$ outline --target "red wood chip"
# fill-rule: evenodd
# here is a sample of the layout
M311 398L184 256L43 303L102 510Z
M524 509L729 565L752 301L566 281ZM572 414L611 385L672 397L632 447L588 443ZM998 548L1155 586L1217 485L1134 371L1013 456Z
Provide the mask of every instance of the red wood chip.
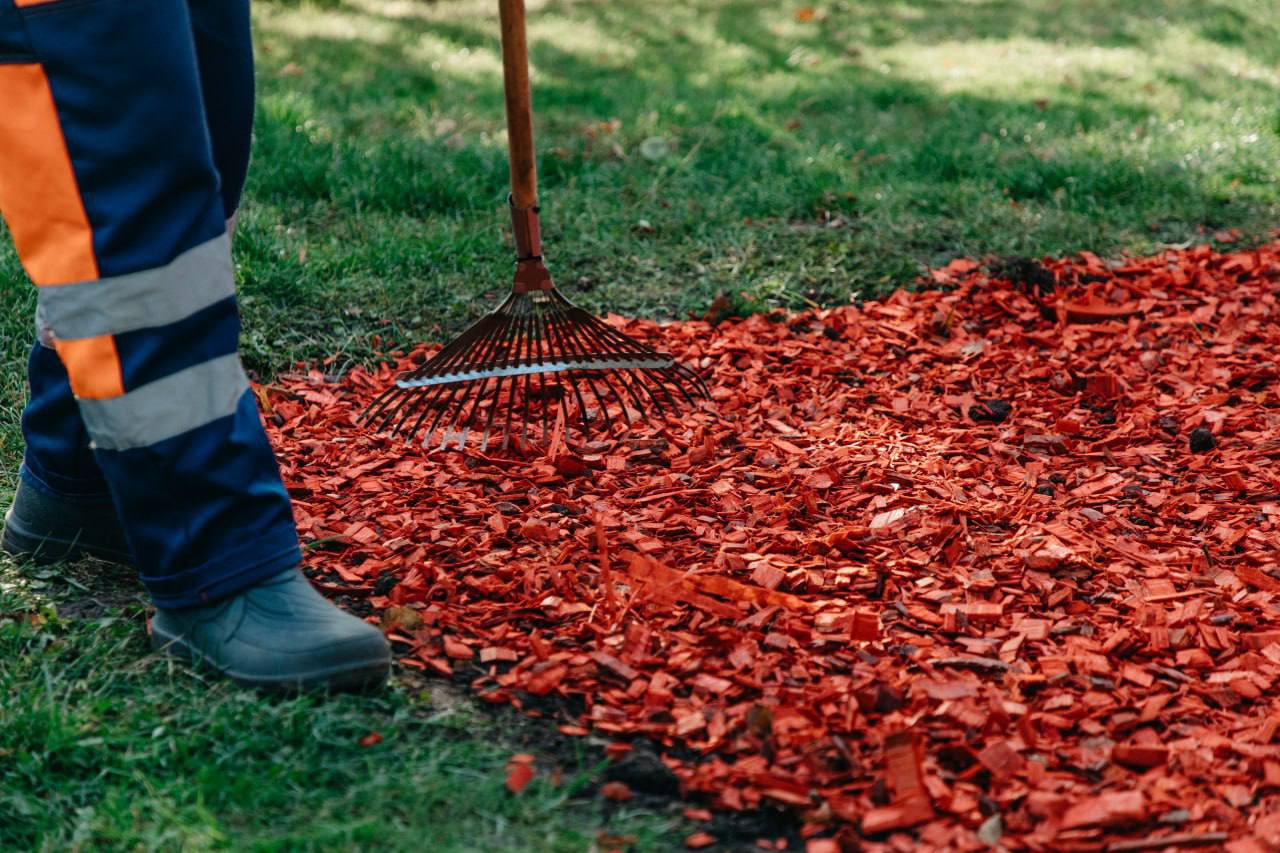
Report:
M865 642L873 642L879 639L880 633L879 616L873 612L858 610L853 613L851 621L850 640Z
M1169 752L1166 747L1159 745L1116 745L1112 751L1112 758L1116 762L1142 768L1148 768L1163 765L1167 761Z
M698 831L685 838L685 846L690 849L701 849L715 844L716 840L714 836L704 831Z
M607 799L619 802L624 802L632 799L632 793L629 787L625 783L615 781L602 784L600 791L601 795Z
M1022 769L1023 760L1016 750L1006 741L996 741L977 755L978 760L992 772L996 777L1005 777L1013 775Z
M535 775L535 770L531 764L520 762L512 762L508 766L505 784L508 790L514 794L521 794Z
M841 853L841 848L839 843L836 839L830 838L814 838L807 841L805 847L805 853ZM783 847L778 849L784 850L787 848Z
M1079 802L1068 809L1062 818L1063 829L1069 829L1088 826L1110 826L1121 823L1136 821L1145 816L1146 806L1145 798L1140 790L1108 793Z
M999 845L1009 849L1140 849L1163 838L1280 838L1268 820L1280 807L1280 374L1280 243L1224 254L1202 246L1109 264L1093 254L1043 262L1060 287L1044 300L962 258L931 274L942 289L900 293L861 306L706 324L608 320L706 374L714 403L579 444L532 434L513 452L439 452L367 431L357 421L364 404L429 349L334 382L315 369L258 389L306 543L308 569L320 590L366 603L410 668L465 679L483 700L526 708L565 734L654 743L686 793L722 810L786 804L850 847L858 833L889 833L886 850L981 849L992 808L1001 814ZM513 764L509 784L522 789L534 772L528 762Z

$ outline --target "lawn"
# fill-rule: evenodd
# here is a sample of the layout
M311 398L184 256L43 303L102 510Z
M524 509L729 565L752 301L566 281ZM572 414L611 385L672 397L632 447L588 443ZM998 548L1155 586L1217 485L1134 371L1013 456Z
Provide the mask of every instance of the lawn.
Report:
M1280 224L1280 28L1270 2L927 0L768 4L725 0L667 3L557 1L529 3L548 262L570 295L589 307L660 318L702 314L720 292L740 311L839 303L879 296L956 257L1066 255L1085 248L1106 256L1202 241L1234 228L1248 244ZM559 788L541 778L519 799L505 793L503 765L533 735L406 674L381 698L268 700L203 680L146 654L142 598L128 579L87 566L41 574L0 561L0 849L388 848L586 850L600 829L637 838L635 849L672 849L687 830L677 807L656 802L613 809L593 796L599 762L587 745L556 754L567 770ZM264 379L299 360L325 360L329 373L419 340L437 340L478 317L509 282L502 102L493 3L474 0L333 0L258 3L259 107L254 167L236 241L248 364ZM0 493L8 493L21 451L18 423L34 299L6 239L0 241L0 298L13 309L0 316Z

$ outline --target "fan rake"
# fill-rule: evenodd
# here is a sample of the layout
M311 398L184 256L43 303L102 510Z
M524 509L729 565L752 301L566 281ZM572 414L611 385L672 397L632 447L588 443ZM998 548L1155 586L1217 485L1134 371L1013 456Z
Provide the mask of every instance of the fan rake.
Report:
M517 257L513 289L502 303L416 369L401 376L364 411L363 420L373 428L420 438L423 446L464 449L470 436L479 433L481 453L496 441L505 450L515 439L525 442L539 423L543 441L577 423L585 436L596 430L609 432L619 423L633 424L652 410L662 417L709 395L703 379L671 357L629 336L571 303L554 285L542 257L523 0L500 0L504 73L512 191L509 199Z

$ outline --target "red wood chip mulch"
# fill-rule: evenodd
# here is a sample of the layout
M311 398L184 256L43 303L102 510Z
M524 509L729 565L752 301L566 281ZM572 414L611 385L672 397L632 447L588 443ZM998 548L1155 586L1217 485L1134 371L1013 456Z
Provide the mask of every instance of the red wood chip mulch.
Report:
M578 449L526 447L526 458L426 452L357 427L357 411L407 363L329 383L316 371L262 391L313 571L326 591L364 597L405 652L404 664L444 676L467 676L479 696L551 718L566 734L651 739L688 793L726 810L776 803L799 810L809 835L840 833L870 849L957 849L1124 850L1221 843L1238 852L1280 845L1280 537L1280 385L1280 243L1226 255L1201 247L1109 265L1092 255L1034 266L1019 285L962 259L932 274L940 288L809 314L666 325L612 319L713 377L714 408Z

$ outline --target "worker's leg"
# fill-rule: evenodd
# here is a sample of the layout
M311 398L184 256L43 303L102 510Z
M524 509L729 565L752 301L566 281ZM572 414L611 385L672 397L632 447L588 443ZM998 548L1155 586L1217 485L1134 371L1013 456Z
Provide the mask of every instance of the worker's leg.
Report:
M38 339L29 356L28 369L31 397L21 419L26 448L15 501L6 516L2 544L6 551L31 555L47 561L88 554L127 563L130 559L105 480L90 447L90 439L82 421L63 366L53 349L47 325L37 318ZM6 107L0 111L0 147L7 147L6 134L34 133L36 128L22 121L9 100L11 87L29 83L30 70L21 67L34 60L18 10L10 0L0 0L0 79ZM0 171L0 194L14 195L15 178ZM25 179L38 184L39 175Z
M2 542L5 552L28 555L42 561L58 561L88 554L109 561L129 564L133 562L105 480L91 450L89 438L69 386L65 369L47 340L34 346L27 363L31 397L21 419L26 448L14 502L6 513Z
M28 373L31 397L23 417L26 452L16 499L7 516L3 544L9 552L29 554L43 560L61 560L85 553L112 561L132 561L107 487L90 447L90 442L63 368L45 330L30 356ZM253 62L248 0L187 0L214 164L219 176L224 215L230 222L238 207L249 161L254 105ZM21 30L15 7L10 7L12 31ZM9 55L20 55L21 39L11 39L17 43Z
M26 458L19 476L19 494L5 521L4 548L50 561L87 554L121 562L132 561L106 484L93 453L63 366L54 352L46 329L29 356L27 376L32 395L22 419L27 442ZM247 0L188 0L198 69L215 167L221 179L220 191L225 218L234 218L248 168L253 121L253 55ZM21 31L16 9L10 6L11 33ZM23 47L18 39L10 54L16 59Z
M22 419L28 447L19 480L18 516L10 512L5 529L5 548L54 561L84 553L125 562L131 560L104 480L63 368L45 330L29 356L27 373L32 395ZM234 218L246 177L253 122L253 56L247 0L188 0L205 112L225 216ZM9 8L11 33L20 29L16 8ZM23 48L18 39L9 54L17 58Z
M103 0L92 4L53 1L20 9L26 38L34 60L0 65L0 86L8 101L0 121L0 200L25 266L39 287L40 315L50 328L142 575L158 606L180 608L224 597L299 561L290 509L236 351L239 326L218 176L213 165L185 4L178 0Z
M188 0L206 118L210 134L213 159L221 180L220 190L226 218L231 221L238 209L249 163L254 111L254 64L250 29L249 0Z
M0 205L24 265L39 288L39 303L142 576L159 609L152 634L251 683L326 682L338 675L371 676L386 672L386 648L380 633L326 604L294 570L300 558L290 506L236 350L239 328L223 202L203 108L190 20L185 0L24 0L14 17L14 0L0 0L0 22L20 22L0 65Z

